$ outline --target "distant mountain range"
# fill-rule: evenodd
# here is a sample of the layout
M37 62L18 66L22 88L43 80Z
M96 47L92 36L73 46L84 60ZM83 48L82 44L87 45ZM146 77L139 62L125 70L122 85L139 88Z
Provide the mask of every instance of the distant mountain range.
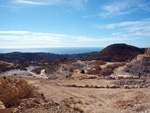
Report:
M36 61L50 59L55 59L64 58L64 56L50 53L24 53L18 52L14 52L12 53L0 54L0 60L7 61L8 62L17 61L21 62L30 61Z
M16 60L20 62L21 61L25 61L23 62L28 61L35 61L39 60L54 59L69 58L80 58L80 57L95 53L98 53L96 52L85 53L77 54L62 54L64 55L49 53L40 52L36 53L28 53L16 52L13 52L9 53L1 53L0 56L0 60L9 62L16 61Z
M84 56L90 55L98 52L88 52L90 53L86 53L74 54L62 54L65 56L75 58L80 58Z
M100 60L112 62L121 62L130 60L137 56L138 54L142 54L146 51L145 50L144 48L140 48L125 44L112 44L114 45L110 45L103 49L102 51L98 52L83 53L79 54L68 54L62 55L50 53L27 53L15 52L3 54L0 54L0 60L3 61L12 62L16 61L18 62L35 61L46 60L59 59L76 58L83 60Z

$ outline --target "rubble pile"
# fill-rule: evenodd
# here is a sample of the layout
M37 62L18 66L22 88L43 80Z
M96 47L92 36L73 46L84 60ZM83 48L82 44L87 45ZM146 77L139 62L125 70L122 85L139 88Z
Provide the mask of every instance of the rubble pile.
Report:
M145 54L141 55L139 55L130 62L130 64L128 64L125 70L125 71L133 74L134 75L141 77L150 77L150 48L147 48L145 52Z

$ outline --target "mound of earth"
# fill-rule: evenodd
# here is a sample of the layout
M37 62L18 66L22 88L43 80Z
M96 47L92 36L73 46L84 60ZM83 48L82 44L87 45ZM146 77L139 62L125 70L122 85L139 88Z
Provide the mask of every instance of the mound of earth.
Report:
M145 54L141 55L139 55L130 62L130 64L128 64L125 70L125 71L133 74L139 76L150 77L150 48L147 48L145 52Z
M27 98L31 97L33 92L33 90L27 82L21 78L5 77L1 77L0 80L0 100L5 106L6 107L8 108L9 107L15 106L20 103L20 99Z
M78 108L79 107L75 105L77 104L81 102L79 101L76 102L73 98L71 98L67 100L65 99L58 103L56 102L52 99L48 100L46 100L44 94L42 93L41 95L38 91L37 93L36 87L33 87L28 84L24 79L17 77L1 77L0 80L0 113L38 113L36 112L45 113L79 113L83 112L82 109ZM69 106L70 105L74 104L72 105L74 105L73 107Z
M124 44L112 44L114 45L110 45L105 48L101 51L97 53L88 55L86 56L81 57L81 60L100 60L110 62L122 62L130 60L137 56L137 55L142 54L144 53L145 49L138 48L130 45Z

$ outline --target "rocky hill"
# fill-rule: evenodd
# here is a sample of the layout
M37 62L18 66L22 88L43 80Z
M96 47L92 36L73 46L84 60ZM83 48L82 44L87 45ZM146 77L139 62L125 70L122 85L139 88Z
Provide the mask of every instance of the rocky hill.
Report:
M124 44L112 44L114 45L110 45L105 48L101 51L97 53L92 54L85 56L81 57L81 60L101 60L111 62L122 62L130 60L137 56L137 55L142 54L145 52L145 49L135 47L130 45Z
M128 64L126 68L125 71L133 74L134 75L141 76L139 77L143 76L146 77L150 77L150 48L147 48L145 52L145 54L141 55L139 55L131 61L129 65Z

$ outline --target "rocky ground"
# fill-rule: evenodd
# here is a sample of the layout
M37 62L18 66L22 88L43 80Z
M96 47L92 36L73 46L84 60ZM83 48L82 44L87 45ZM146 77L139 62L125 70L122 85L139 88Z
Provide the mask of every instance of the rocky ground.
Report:
M113 80L99 79L101 80L93 79L85 79L81 80L75 79L69 79L53 80L49 80L33 78L28 78L28 77L24 79L31 85L36 86L39 91L39 92L44 94L47 101L48 100L52 100L57 103L65 105L64 109L66 107L68 108L66 109L78 110L78 112L83 113L81 112L90 113L113 113L111 112L117 113L121 113L119 112L126 113L146 112L146 111L150 112L150 103L149 98L150 100L150 95L149 91L150 89L148 84L147 87L139 87L142 86L141 82L134 84L123 84L121 85L125 87L114 87L113 83L119 81L117 80ZM136 87L128 87L134 85L138 86ZM133 81L143 81L138 79ZM34 111L36 109L29 109ZM79 86L81 87L76 87Z
M68 64L61 64L56 73L57 77L53 78L46 79L33 72L30 70L24 71L16 70L12 70L3 74L3 75L8 74L15 71L15 76L0 77L0 113L53 113L150 113L150 80L149 76L139 76L139 73L129 73L123 70L130 69L130 65L135 68L141 70L141 73L146 73L140 67L144 67L148 70L146 74L148 74L149 69L147 63L149 63L149 60L142 60L149 57L150 50L146 50L147 52L143 55L133 60L129 63L110 62L94 61L78 61L74 63ZM33 76L24 76L20 77L17 75L23 75L25 71L26 72ZM44 70L42 72L46 77ZM59 76L62 74L62 77Z
M141 113L150 112L150 84L150 79L138 78L134 77L122 78L105 77L107 78L99 77L91 78L90 75L77 73L71 76L74 76L71 78L56 79L54 80L39 78L31 76L20 78L16 76L12 77L1 77L1 82L1 93L6 96L11 94L13 98L2 98L0 95L1 102L0 104L1 108L0 112L7 113L11 113L12 111L15 113L107 113L137 113L137 112ZM32 90L28 90L34 94L34 96L25 96L27 93L27 89L23 94L24 88L28 87L35 90L36 92L32 92ZM10 90L6 89L3 91L5 86ZM16 92L19 87L20 92ZM7 91L6 95L2 93ZM7 104L11 102L13 103L11 105ZM5 102L4 99L8 100ZM23 96L21 98L18 96ZM86 78L83 77L86 76Z
M9 86L9 90L5 89L9 92L6 96L11 94L15 96L11 99L12 104L8 106L3 99L5 99L9 102L8 98L1 98L1 108L0 112L7 113L11 113L12 111L15 113L135 113L140 112L138 113L150 112L150 83L150 79L142 77L134 76L130 74L123 71L126 66L122 66L115 69L113 74L109 76L101 76L88 74L84 73L79 73L80 71L73 73L68 76L62 78L52 79L46 79L38 77L38 75L30 76L22 76L22 78L18 77L19 73L21 75L23 74L19 70L14 72L19 72L15 76L3 77L2 76L1 80L6 80ZM16 92L15 87L20 88L20 81L24 80L28 82L29 86L36 91L35 96L31 97L24 97L20 98L17 95L23 95L21 91L17 94L12 92ZM105 69L108 65L112 65L113 63L107 63L101 66L102 69ZM19 100L17 104L14 104L16 98L19 98ZM16 84L12 81L18 81ZM21 90L24 90L24 84ZM29 70L28 73L32 74ZM13 85L10 87L11 83ZM94 63L93 67L96 64ZM11 72L10 71L4 74ZM14 90L10 89L13 88ZM3 90L0 91L4 92Z

